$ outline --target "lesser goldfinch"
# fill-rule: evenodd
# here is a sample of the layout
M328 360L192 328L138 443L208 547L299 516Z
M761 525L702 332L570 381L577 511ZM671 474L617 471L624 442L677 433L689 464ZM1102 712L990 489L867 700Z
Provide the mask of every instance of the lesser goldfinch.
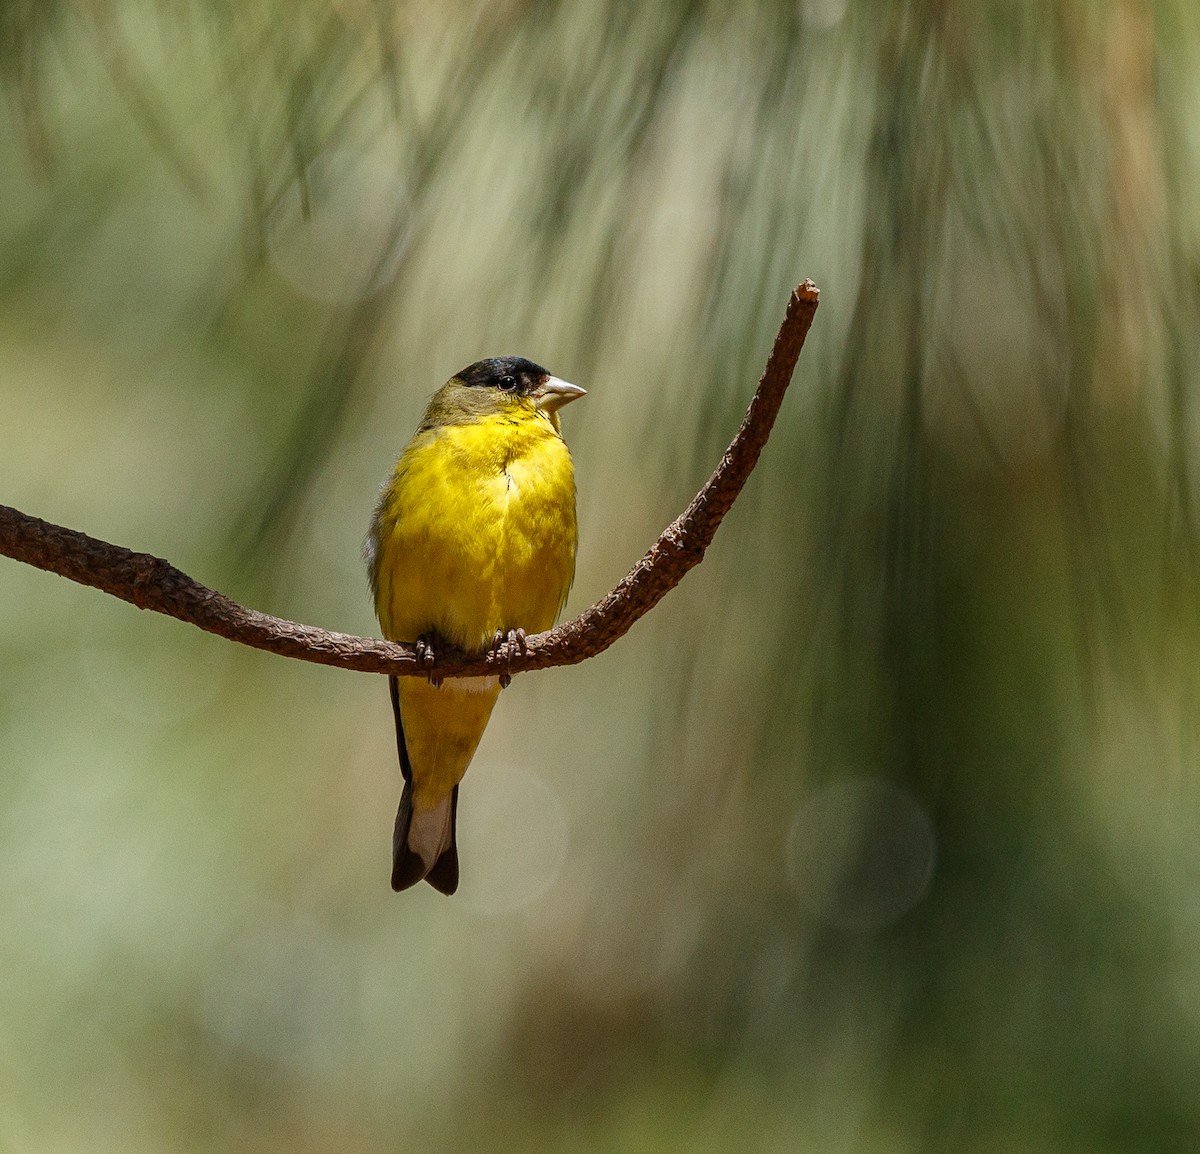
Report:
M377 616L386 639L413 643L428 656L441 640L469 652L524 644L525 635L550 628L563 607L574 576L577 534L573 465L560 428L558 409L586 393L526 359L507 357L478 361L451 378L432 398L420 425L380 493L365 548ZM414 676L389 678L403 786L394 830L392 888L398 892L424 879L443 894L453 894L460 880L455 828L458 787L483 733L501 687L501 676L449 679L440 685Z

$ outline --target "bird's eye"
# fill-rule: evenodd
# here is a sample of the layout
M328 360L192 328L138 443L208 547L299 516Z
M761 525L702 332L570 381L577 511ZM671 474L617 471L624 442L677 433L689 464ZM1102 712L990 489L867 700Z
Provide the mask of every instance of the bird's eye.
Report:
M498 382L498 387L505 392L511 392L515 390L517 385L516 377L510 375L503 375Z

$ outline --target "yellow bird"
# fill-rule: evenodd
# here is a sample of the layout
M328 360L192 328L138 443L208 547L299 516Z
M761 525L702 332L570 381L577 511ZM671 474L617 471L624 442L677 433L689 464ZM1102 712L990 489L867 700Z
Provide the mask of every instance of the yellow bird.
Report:
M412 643L429 660L440 640L465 650L507 652L524 645L525 635L550 629L564 605L574 575L577 535L573 465L560 429L558 409L586 393L524 358L495 358L476 362L453 377L433 396L419 427L380 493L365 548L377 616L385 638ZM412 676L389 679L404 786L394 829L392 886L397 892L424 880L442 893L453 894L460 879L455 830L458 787L475 752L506 676L451 678L440 684Z

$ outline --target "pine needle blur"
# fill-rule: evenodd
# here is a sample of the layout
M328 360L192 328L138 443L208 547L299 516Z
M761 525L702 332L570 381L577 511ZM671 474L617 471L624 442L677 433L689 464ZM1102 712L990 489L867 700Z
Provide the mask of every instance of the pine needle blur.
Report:
M384 879L396 773L382 681L253 654L20 566L0 561L0 1142L16 1149L689 1151L1189 1150L1200 1127L1200 545L1196 459L1200 429L1200 11L1167 0L953 5L934 0L442 4L341 0L61 3L0 3L0 412L0 502L169 559L232 597L284 616L363 634L375 628L358 553L380 478L447 374L483 356L522 353L589 388L588 411L566 417L579 482L580 560L569 615L608 590L695 492L737 426L794 283L813 277L822 307L764 460L701 567L609 653L580 667L517 677L479 750L460 824L471 855L456 902L390 892Z

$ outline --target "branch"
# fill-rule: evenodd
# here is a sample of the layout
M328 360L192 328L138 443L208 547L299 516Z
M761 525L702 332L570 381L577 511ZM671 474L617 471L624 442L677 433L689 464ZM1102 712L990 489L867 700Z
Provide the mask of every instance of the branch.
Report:
M232 641L292 658L366 672L406 675L426 675L411 645L329 631L277 618L246 608L196 582L164 560L116 546L0 505L0 553L107 593L145 609L163 613ZM818 306L818 290L807 280L794 291L758 387L741 426L712 475L681 516L670 525L636 566L612 591L577 618L529 639L527 652L503 661L503 668L513 673L581 662L606 650L702 560L719 524L748 479L767 440ZM440 678L498 673L502 662L492 655L455 653L439 649L434 670Z

